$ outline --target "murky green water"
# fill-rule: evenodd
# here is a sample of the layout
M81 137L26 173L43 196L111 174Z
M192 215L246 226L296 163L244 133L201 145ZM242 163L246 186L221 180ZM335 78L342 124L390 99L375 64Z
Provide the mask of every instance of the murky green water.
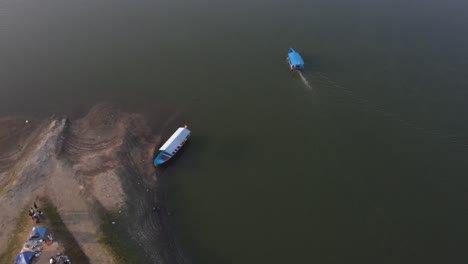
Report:
M168 177L170 205L180 240L194 263L460 263L468 261L467 161L468 155L468 74L468 5L460 1L283 1L191 1L62 1L0 0L0 113L45 115L80 112L96 102L110 101L132 110L145 112L156 120L166 119L167 136L179 125L187 123L193 131L193 137L182 154L166 168L163 177ZM312 87L308 89L297 75L289 73L285 61L286 50L292 45L306 60L305 77Z

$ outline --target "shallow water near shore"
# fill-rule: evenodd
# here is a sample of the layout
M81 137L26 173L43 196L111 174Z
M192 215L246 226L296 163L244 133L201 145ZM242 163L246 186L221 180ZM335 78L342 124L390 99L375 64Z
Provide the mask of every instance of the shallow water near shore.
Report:
M468 109L467 105L468 69L468 5L459 1L329 1L191 1L61 1L0 0L0 95L0 115L5 116L81 115L98 102L111 102L126 110L142 112L152 129L166 138L180 125L187 124L193 133L190 141L176 158L158 172L163 177L172 220L185 253L195 263L460 263L468 260L465 246L468 242L466 199L468 162ZM309 90L297 74L289 72L284 60L290 45L302 54L306 63L305 78L313 89Z

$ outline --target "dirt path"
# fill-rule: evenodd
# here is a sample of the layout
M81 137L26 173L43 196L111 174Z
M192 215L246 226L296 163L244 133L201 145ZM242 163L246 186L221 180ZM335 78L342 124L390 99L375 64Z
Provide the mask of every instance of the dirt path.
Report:
M0 213L0 253L5 249L9 237L14 230L19 214L24 207L38 196L46 196L56 207L61 218L84 252L89 257L90 263L112 264L117 262L99 240L100 228L103 223L100 217L102 208L110 215L118 214L117 224L124 233L122 237L129 238L133 241L132 253L142 256L146 263L188 263L176 243L169 224L157 177L151 161L155 146L160 138L153 136L142 115L123 113L108 104L101 104L91 109L88 114L77 120L58 117L53 117L47 120L30 120L26 123L24 118L8 118L0 119ZM130 241L124 241L124 245L130 245ZM158 210L152 210L157 205Z

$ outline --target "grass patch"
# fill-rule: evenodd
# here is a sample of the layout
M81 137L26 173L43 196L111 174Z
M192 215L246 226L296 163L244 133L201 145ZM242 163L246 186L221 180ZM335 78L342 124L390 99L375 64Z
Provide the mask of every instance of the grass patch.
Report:
M16 180L15 180L8 182L8 183L0 192L0 198L2 198L6 196L9 192L16 184Z
M111 223L117 219L121 220L121 216L117 214L107 213L102 213L101 218L103 222L100 227L100 232L98 240L106 249L108 249L118 263L124 264L133 263L146 263L144 258L142 254L138 254L136 253L142 251L129 236L125 228L125 224L121 221L118 221L114 224Z
M9 175L9 176L5 181L6 183L0 192L0 197L5 197L16 184L17 179L19 174L26 167L25 162L19 162L13 169L13 170Z
M14 234L10 238L7 244L7 249L6 247L5 252L0 255L0 264L10 264L15 262L15 258L22 248L25 241L24 235L29 229L31 219L27 213L29 208L27 205L23 210L18 221Z
M20 175L24 170L28 164L27 161L29 158L28 156L24 156L24 157L19 159L15 164L11 171L5 179L4 177L4 182L7 184L1 184L4 186L0 192L0 197L3 197L7 195L11 189L15 186ZM24 155L28 155L27 151L26 154Z
M68 256L73 263L89 263L89 259L83 252L81 248L76 240L67 228L63 222L55 207L48 199L42 198L40 202L41 208L44 212L45 217L45 224L48 229L48 233L52 234L55 240L59 241L61 245L65 248L64 254Z

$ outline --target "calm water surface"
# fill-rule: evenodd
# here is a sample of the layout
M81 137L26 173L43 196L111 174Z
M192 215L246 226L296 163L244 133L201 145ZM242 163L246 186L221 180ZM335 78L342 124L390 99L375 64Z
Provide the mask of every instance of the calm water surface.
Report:
M110 1L0 0L0 111L1 115L22 114L31 115L72 114L101 101L115 102L128 109L147 113L150 118L168 118L167 137L179 124L188 123L193 132L193 137L181 156L168 166L163 175L168 181L170 206L182 245L194 263L464 263L468 261L468 137L468 18L468 4L462 1L396 1L240 0ZM301 52L306 61L305 77L312 88L307 88L297 75L288 73L284 55L291 45Z

